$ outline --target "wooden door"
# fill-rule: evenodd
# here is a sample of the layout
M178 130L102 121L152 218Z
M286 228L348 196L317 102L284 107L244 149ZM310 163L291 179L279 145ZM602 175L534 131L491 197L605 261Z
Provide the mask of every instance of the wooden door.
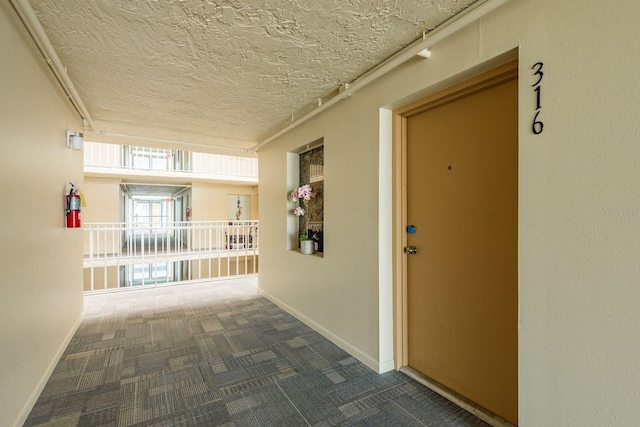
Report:
M481 90L477 87L432 102L406 118L407 224L415 226L415 233L407 236L408 246L415 246L417 253L407 256L407 338L409 366L512 423L517 424L517 357L518 285L517 255L518 197L517 68L506 81L491 80Z

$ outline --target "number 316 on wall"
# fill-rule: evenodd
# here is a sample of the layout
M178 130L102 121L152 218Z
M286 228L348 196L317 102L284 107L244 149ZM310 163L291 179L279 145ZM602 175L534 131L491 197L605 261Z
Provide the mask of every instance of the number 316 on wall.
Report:
M538 62L532 66L532 70L534 70L534 76L538 77L537 81L532 85L533 90L536 94L536 113L534 117L532 125L532 129L533 133L537 135L542 133L544 125L542 121L538 119L541 112L541 83L543 79L544 74L542 70L543 68L543 62Z

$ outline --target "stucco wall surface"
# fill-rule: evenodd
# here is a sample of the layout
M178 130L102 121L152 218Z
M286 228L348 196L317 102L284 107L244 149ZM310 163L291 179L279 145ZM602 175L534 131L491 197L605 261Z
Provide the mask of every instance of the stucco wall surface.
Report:
M0 232L2 239L0 246L0 289L2 293L0 300L0 426L21 426L82 316L82 230L64 228L64 187L70 180L82 185L82 152L65 148L66 130L81 130L80 118L73 109L9 3L3 1L0 5L0 51L4 52L0 65L0 137L3 153L0 157Z
M379 179L387 176L392 161L383 155L391 138L381 108L397 107L480 71L487 62L516 48L520 66L519 97L519 407L521 426L568 426L635 425L640 415L637 356L640 351L639 269L640 209L638 194L640 90L635 71L640 68L640 29L637 25L640 3L628 0L612 4L598 1L560 2L549 0L513 0L433 47L431 60L414 59L260 149L261 257L260 290L306 320L374 368L385 364L390 345L388 304L378 296L387 294L389 257L379 257L384 232L391 227L386 186ZM287 191L286 153L323 136L325 143L325 258L305 256L286 249ZM543 133L535 136L530 129L535 112L533 64L543 61L542 106Z

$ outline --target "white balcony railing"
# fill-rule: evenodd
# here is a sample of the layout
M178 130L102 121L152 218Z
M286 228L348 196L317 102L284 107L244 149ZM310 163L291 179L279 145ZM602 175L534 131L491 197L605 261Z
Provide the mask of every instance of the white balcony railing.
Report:
M129 146L86 141L84 147L84 168L115 172L122 170L157 172L172 172L204 175L213 178L234 178L253 179L258 180L258 159L254 158L177 150L158 148Z
M84 251L85 291L114 289L142 285L249 275L258 274L258 221L189 221L157 224L107 223L84 223Z

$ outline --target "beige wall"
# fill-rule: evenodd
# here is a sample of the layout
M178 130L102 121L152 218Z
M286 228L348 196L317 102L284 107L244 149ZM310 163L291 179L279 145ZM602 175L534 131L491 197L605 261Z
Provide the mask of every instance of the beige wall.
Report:
M64 228L64 187L70 180L82 186L83 153L65 148L66 130L82 131L81 122L9 3L0 2L0 51L4 52L0 65L0 141L3 153L0 157L0 229L0 269L2 273L0 307L0 426L21 426L82 316L82 230Z
M86 179L81 190L85 194L86 206L82 210L82 216L83 222L120 222L120 185L118 181L108 181L92 180Z
M515 48L520 61L519 292L519 394L520 426L565 426L636 425L640 410L637 404L640 342L639 278L640 204L638 196L640 89L635 72L639 69L640 3L628 0L613 4L598 1L560 2L549 0L513 0L433 47L431 60L414 59L308 122L298 126L260 150L261 250L260 289L374 367L388 367L390 306L378 295L389 295L390 252L377 242L388 240L389 221L389 114L380 108L395 107L461 79L461 74ZM286 152L322 137L325 142L325 258L308 257L286 250L287 216ZM531 66L539 61L545 62L542 96L544 132L537 136L530 131L535 107ZM282 274L293 269L301 274Z
M82 208L82 223L109 222L119 222L121 209L120 188L119 182L115 181L107 181L85 180L81 190L85 196L86 206ZM102 253L106 250L109 254L115 252L114 242L119 240L113 238L112 233L100 233L100 242L94 235L94 253ZM83 232L83 253L87 256L90 252L90 242L89 233Z
M228 195L246 195L251 196L251 219L259 219L258 195L257 188L253 187L228 187L212 186L204 184L194 184L192 188L192 203L193 221L220 220L228 220Z

